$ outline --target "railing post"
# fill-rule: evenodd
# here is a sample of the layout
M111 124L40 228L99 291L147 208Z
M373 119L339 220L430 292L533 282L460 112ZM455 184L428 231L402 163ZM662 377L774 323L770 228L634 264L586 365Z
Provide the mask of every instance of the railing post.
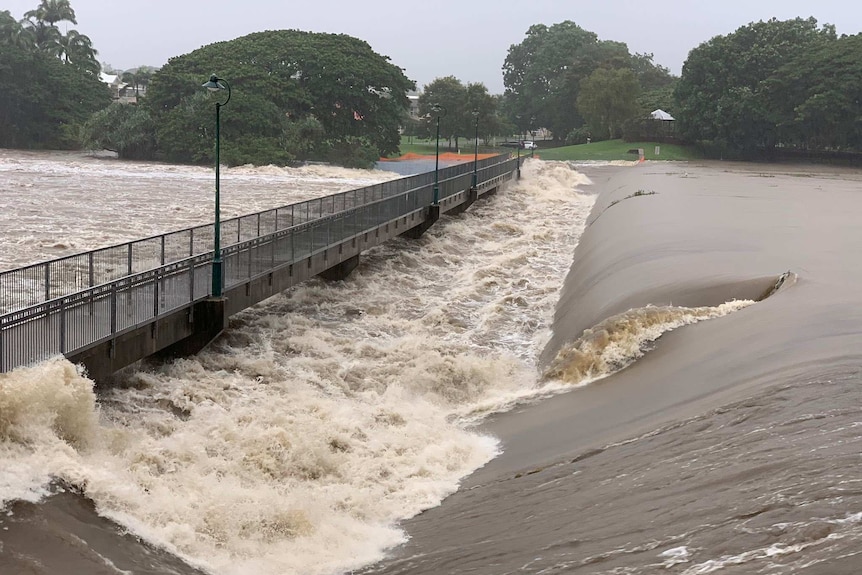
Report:
M5 347L4 328L2 320L0 320L0 373L6 373Z
M159 312L160 280L160 276L161 270L156 270L154 277L154 283L153 314L154 319L159 316Z
M128 247L128 275L132 275L133 264L132 260L133 256L133 250L132 248L133 244L129 242Z
M110 301L110 330L111 335L116 334L117 322L117 297L116 282L111 282Z
M44 278L45 276L44 296L45 295L44 301L50 300L50 264L46 262L45 266Z
M188 231L190 231L189 240L189 255L190 257L194 255L194 228L192 228Z
M252 250L254 246L254 252L256 255L257 251L258 240L257 239L249 243L247 249L248 259L247 274L247 278L249 281L252 276L253 269L252 260L253 254Z
M89 287L94 287L94 252L90 250L88 259L89 273Z
M195 269L194 260L189 260L189 296L189 304L195 300Z
M61 298L59 305L60 325L59 332L59 345L61 354L65 354L66 350L66 335L65 333L66 329L65 306L65 298Z
M166 243L164 234L162 234L161 237L161 259L161 265L164 266L166 262L165 261L165 254L166 250L165 243Z

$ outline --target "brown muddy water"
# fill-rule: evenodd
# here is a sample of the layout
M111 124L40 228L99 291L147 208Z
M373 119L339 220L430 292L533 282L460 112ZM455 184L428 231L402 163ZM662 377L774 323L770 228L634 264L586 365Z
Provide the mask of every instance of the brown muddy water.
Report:
M398 241L370 252L348 282L312 282L235 317L227 334L210 351L169 365L143 365L119 374L113 389L101 390L61 359L0 376L0 573L211 573L215 574L446 573L857 573L862 562L862 430L860 272L855 269L862 243L855 221L862 178L856 171L724 164L585 165L530 161L522 179L459 217L445 219L418 242ZM153 186L195 189L197 175L175 166ZM106 180L86 159L73 170L81 185ZM251 195L263 198L283 184L256 173ZM65 207L47 230L92 216ZM60 243L87 242L65 232ZM140 231L158 228L159 221L145 220Z

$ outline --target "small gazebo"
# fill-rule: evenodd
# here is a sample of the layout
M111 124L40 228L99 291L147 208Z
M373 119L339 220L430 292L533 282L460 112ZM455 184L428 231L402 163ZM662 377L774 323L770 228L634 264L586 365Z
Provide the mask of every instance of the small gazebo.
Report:
M650 118L655 120L666 121L674 121L675 119L673 116L661 109L657 109L650 114Z

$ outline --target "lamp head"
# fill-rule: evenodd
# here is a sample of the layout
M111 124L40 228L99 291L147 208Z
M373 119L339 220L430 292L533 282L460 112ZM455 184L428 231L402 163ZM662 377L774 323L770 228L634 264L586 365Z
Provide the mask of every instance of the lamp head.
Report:
M209 90L214 92L227 89L223 82L224 81L213 73L210 77L208 82L201 85Z

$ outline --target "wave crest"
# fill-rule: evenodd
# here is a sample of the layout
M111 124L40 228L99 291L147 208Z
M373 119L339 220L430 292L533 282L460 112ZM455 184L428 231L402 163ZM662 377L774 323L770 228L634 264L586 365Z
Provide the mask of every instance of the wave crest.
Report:
M665 333L682 326L720 317L754 304L754 300L735 300L713 307L703 307L691 308L668 306L636 308L611 317L592 328L585 330L580 338L568 345L562 347L543 375L543 379L581 385L609 375L626 367L645 354L649 345Z

